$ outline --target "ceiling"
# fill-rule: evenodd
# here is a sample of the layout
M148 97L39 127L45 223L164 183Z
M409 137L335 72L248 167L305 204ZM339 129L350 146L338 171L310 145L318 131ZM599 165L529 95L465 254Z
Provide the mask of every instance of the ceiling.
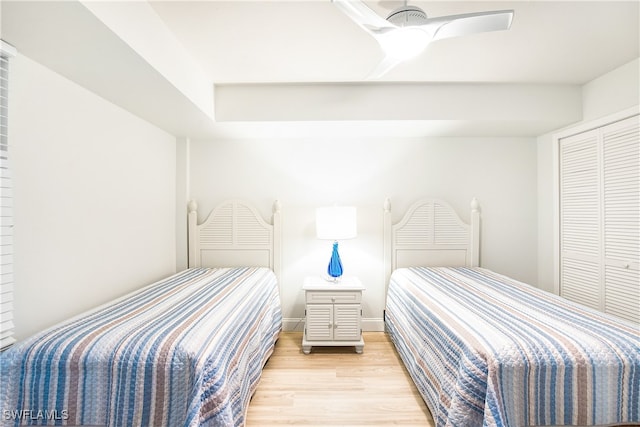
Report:
M515 14L511 30L443 40L433 43L420 57L393 70L378 80L398 82L518 82L583 84L637 57L639 52L638 1L626 1L615 6L609 1L570 1L566 2L544 1L487 2L483 1L409 1L413 5L419 6L431 17L483 11L513 9ZM363 80L383 56L377 42L327 0L302 1L152 1L151 6L215 83L324 82L357 82ZM383 17L404 2L395 0L378 0L364 2Z
M581 85L640 57L640 1L494 1L411 1L431 17L479 11L513 9L516 13L510 30L433 42L421 56L390 71L378 80L365 79L383 57L377 42L337 9L330 0L138 1L2 1L2 38L17 47L18 51L179 137L199 138L310 137L537 136L581 119ZM372 0L365 3L383 17L402 3L396 0Z

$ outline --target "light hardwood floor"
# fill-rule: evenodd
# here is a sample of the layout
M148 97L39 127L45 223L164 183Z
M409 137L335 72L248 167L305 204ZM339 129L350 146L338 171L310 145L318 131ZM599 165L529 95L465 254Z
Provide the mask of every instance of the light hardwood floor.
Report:
M301 346L302 334L298 332L282 332L274 352L265 367L257 390L249 406L246 426L250 427L284 425L325 426L370 426L391 425L434 426L431 415L410 378L388 336L381 332L364 333L365 345L363 354L357 355L352 347L314 347L309 355L303 354Z

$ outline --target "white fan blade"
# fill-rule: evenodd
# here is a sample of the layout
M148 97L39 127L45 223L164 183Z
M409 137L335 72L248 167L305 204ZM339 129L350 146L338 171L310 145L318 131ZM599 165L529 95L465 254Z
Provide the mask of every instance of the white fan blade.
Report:
M357 24L368 32L372 33L386 27L393 28L395 27L385 19L381 17L360 0L332 0L333 3L345 14Z
M422 26L432 34L433 40L436 40L492 31L509 30L514 14L514 10L501 10L503 11L482 12L439 17L428 19L428 22Z
M369 74L366 79L369 80L373 79L377 79L381 77L393 68L403 61L401 59L395 58L388 56L386 56Z

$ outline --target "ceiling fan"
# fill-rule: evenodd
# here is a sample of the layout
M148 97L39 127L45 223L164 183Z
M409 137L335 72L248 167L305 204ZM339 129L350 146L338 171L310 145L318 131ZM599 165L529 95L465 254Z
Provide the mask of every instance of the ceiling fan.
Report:
M403 61L413 58L422 52L432 41L490 31L506 30L510 28L514 13L514 10L504 10L472 13L428 18L425 12L418 7L405 4L391 12L386 19L381 17L360 0L331 0L335 5L352 20L377 40L385 54L385 59L370 73L369 78L378 78Z

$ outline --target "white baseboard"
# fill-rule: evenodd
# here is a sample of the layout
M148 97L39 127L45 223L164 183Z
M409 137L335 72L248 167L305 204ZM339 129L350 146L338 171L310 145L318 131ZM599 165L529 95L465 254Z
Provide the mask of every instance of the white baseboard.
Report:
M362 318L362 330L372 332L384 332L385 330L384 320L381 318Z
M283 318L283 331L289 332L294 331L302 332L304 328L304 318Z
M384 320L381 318L363 318L361 323L363 331L372 332L385 332L384 324ZM297 331L302 332L304 328L304 318L283 318L283 330L288 332L293 331Z

